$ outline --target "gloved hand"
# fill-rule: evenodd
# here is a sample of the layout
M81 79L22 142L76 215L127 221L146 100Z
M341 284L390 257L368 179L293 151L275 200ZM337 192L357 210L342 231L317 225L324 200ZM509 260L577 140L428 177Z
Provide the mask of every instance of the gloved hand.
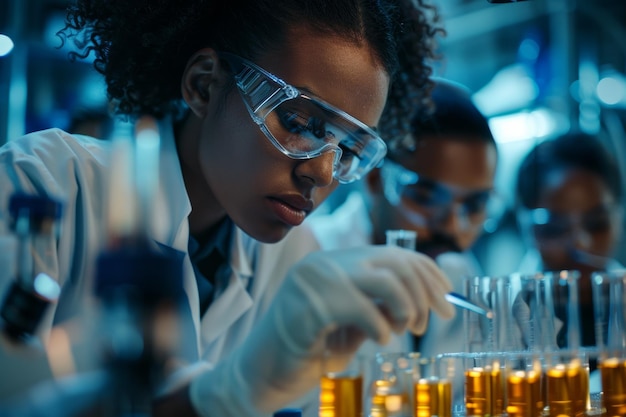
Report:
M191 382L190 397L195 409L203 416L247 416L269 414L301 396L318 384L322 375L323 352L326 342L340 331L347 337L346 351L339 353L337 367L348 362L366 336L384 344L389 340L391 331L401 332L407 329L417 334L423 333L427 324L429 308L446 318L454 317L454 308L443 297L452 287L432 260L426 256L410 250L391 246L371 246L363 248L312 253L293 266L278 292L270 308L251 333L245 343L212 370L203 372Z

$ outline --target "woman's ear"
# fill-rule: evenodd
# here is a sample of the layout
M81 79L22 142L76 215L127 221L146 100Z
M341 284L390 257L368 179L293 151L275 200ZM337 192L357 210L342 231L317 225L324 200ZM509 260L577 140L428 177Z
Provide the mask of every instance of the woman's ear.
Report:
M195 115L199 117L203 117L207 114L208 106L212 97L215 98L218 91L221 67L219 57L216 51L210 48L206 48L196 52L189 60L183 74L181 82L181 90L183 98Z

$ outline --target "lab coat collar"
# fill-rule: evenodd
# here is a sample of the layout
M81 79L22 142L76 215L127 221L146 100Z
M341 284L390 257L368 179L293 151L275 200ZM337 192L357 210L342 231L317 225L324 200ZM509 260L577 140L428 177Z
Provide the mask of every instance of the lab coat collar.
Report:
M233 272L229 279L228 285L214 301L202 318L201 325L202 344L206 346L214 341L225 332L246 312L253 306L254 302L248 290L253 275L255 247L253 240L237 227L233 225L233 229L229 262Z
M188 298L194 328L202 335L198 340L198 352L202 355L203 347L214 341L220 336L253 305L253 300L247 290L252 279L257 242L233 224L229 261L230 266L233 272L229 278L228 285L200 320L197 284L193 275L193 268L187 255L184 262L185 280L184 285ZM161 248L168 247L184 253L188 253L189 233L188 217L191 211L191 206L184 182L174 136L173 123L170 117L159 122L159 130L161 138L160 185L153 214L154 221L151 227L152 236Z
M161 137L160 180L161 184L154 207L153 223L151 229L154 240L165 246L170 246L179 251L188 252L188 217L191 212L191 206L184 182L174 136L173 125L171 118L167 118L159 122L159 130ZM254 247L253 240L233 224L233 236L231 241L230 266L241 276L248 277L252 275L251 255ZM171 225L166 224L169 220Z
M152 215L153 222L150 226L150 234L159 249L164 250L168 249L178 251L185 257L183 261L183 284L188 300L188 318L185 322L185 327L190 326L186 332L196 333L196 345L185 345L183 349L192 348L186 353L181 352L182 356L194 361L201 350L200 338L197 333L200 326L200 318L197 285L193 273L193 268L187 255L189 232L188 217L191 212L191 204L187 194L175 141L173 122L172 118L166 118L158 122L161 143L160 149L159 184Z
M255 253L257 246L257 242L246 234L243 231L233 224L232 238L230 252L230 264L234 271L242 278L251 278L253 274Z

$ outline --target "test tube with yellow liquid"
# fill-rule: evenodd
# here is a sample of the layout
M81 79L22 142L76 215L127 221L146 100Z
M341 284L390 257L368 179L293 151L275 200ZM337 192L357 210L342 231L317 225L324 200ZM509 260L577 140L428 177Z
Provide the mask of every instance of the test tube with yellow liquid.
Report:
M607 417L626 416L626 307L624 303L626 296L626 270L617 270L610 272L600 272L592 274L592 288L594 299L594 306L596 333L596 342L599 355L598 366L601 375L602 397L602 406Z
M370 417L386 417L407 416L406 410L410 407L410 399L408 393L400 389L394 382L386 380L376 380L373 384L370 403Z
M374 370L372 377L373 381L370 386L369 399L369 417L411 417L412 413L411 409L412 399L411 393L413 378L413 371L415 367L415 361L419 359L419 353L415 352L378 352L375 359Z
M544 397L542 387L544 383L541 364L538 357L529 353L510 353L507 358L506 365L506 412L509 417L536 417L541 416L544 409Z
M363 417L362 399L363 395L363 379L362 375L345 375L340 376L329 373L322 377L320 385L321 390L320 394L319 417Z
M504 414L505 396L505 390L504 375L501 368L501 360L495 357L483 357L479 358L470 358L475 362L474 366L466 367L465 374L465 403L467 416L500 416Z
M551 417L574 416L584 416L589 408L590 401L589 392L589 369L587 361L582 354L578 354L574 353L572 357L563 356L562 360L551 363L549 363L546 372L547 398L546 397L548 414ZM560 352L559 357L566 352Z
M446 417L451 417L452 413L452 390L451 381L434 377L422 378L417 381L414 386L415 390L414 394L415 398L415 410L414 417L429 417L433 416Z
M350 330L344 328L337 331L328 337L324 354L323 373L320 382L319 417L363 417L363 359L358 356L354 356L348 340Z
M414 383L414 390L413 394L414 398L414 417L429 417L433 416L444 417L452 417L452 382L454 374L454 363L452 358L444 357L436 358L420 358L419 370Z
M540 416L543 410L543 403L541 393L541 374L534 371L528 371L516 370L509 373L507 379L507 405L506 409L508 417L535 417Z
M606 411L605 416L609 417L622 416L626 416L626 359L613 357L600 361L598 368L601 374L601 382L603 389L603 405Z

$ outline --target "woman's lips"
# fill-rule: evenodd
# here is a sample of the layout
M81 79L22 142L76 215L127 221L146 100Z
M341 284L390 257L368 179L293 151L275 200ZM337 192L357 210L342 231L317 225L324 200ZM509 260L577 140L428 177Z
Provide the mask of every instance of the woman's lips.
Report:
M310 210L301 209L293 206L285 201L280 199L270 198L269 200L273 211L281 221L291 226L297 226L301 224L305 219L307 215Z

